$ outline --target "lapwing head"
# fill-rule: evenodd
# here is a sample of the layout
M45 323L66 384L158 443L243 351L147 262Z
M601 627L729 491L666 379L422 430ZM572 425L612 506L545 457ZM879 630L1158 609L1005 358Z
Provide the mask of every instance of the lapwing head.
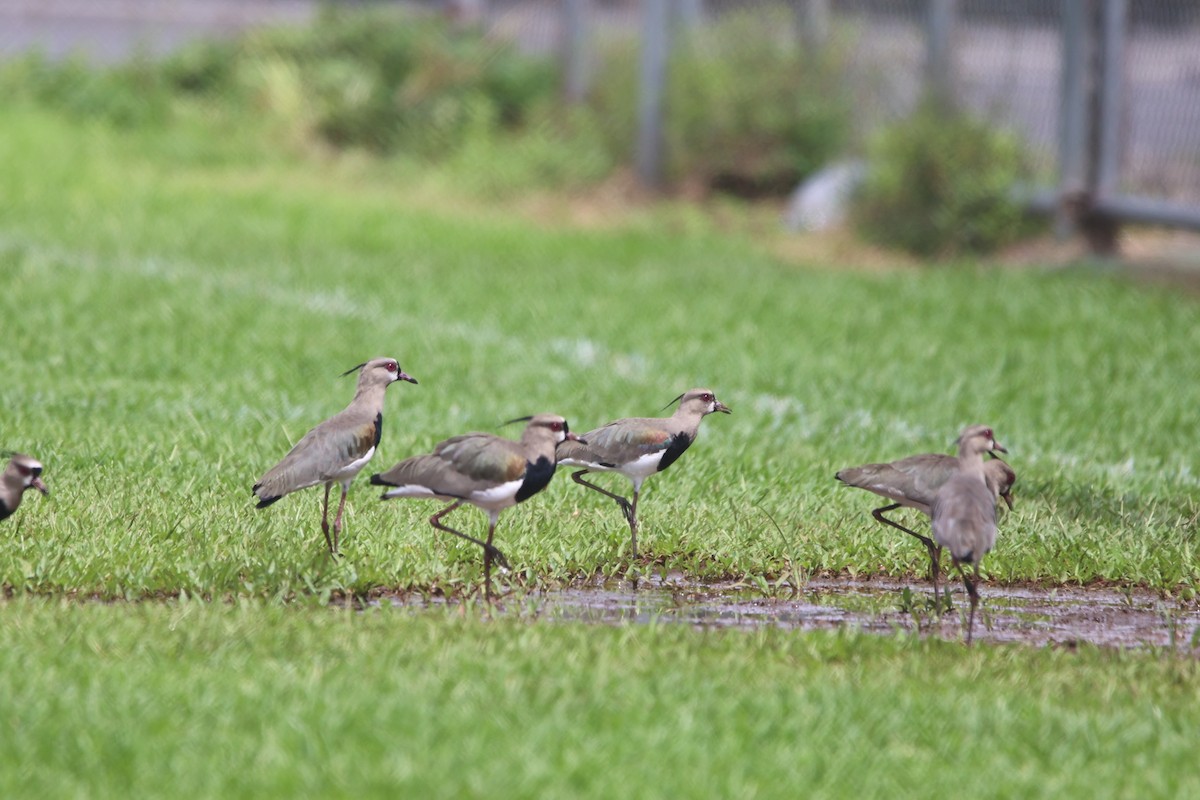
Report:
M402 371L396 360L386 357L379 357L351 368L342 374L345 376L357 371L359 372L359 386L370 385L386 385L401 380L416 384L417 380Z
M560 416L552 414L540 414L531 416L517 418L504 423L505 425L517 422L528 422L522 436L522 441L551 441L556 446L561 443L568 440L586 444L586 440L569 431L569 425L566 419Z
M673 400L664 409L678 402L681 412L696 414L703 416L717 412L730 414L732 410L718 400L712 390L703 388L696 388L686 392Z
M972 425L964 429L955 443L959 448L961 454L979 454L990 453L994 455L998 452L1007 453L1007 449L995 440L992 428L985 425Z
M40 477L44 468L40 462L30 456L18 453L11 453L11 458L5 477L14 476L22 493L29 488L33 488L45 495L49 494L48 488Z

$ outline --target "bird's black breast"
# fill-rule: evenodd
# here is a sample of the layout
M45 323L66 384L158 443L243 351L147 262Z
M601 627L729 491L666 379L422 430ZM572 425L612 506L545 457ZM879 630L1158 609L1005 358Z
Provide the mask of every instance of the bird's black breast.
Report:
M540 457L537 462L527 462L525 476L523 481L516 495L516 502L520 503L544 489L548 485L556 471L556 462L545 457Z
M692 442L692 438L685 433L679 433L672 440L670 444L665 451L658 465L658 471L662 471L666 469L680 457L688 448Z
M0 520L4 520L12 514L12 510L8 508L7 504L4 501L0 500Z
M377 448L380 442L382 433L382 413L378 412L375 421L375 427L374 442L373 446Z

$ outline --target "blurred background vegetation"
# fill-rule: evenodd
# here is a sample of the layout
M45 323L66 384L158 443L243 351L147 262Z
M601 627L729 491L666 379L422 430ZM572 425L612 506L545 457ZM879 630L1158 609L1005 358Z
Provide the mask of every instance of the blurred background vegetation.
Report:
M26 101L121 127L199 124L300 157L352 152L434 168L466 191L497 199L532 189L563 190L596 185L629 167L637 124L637 41L617 39L599 48L595 82L583 103L562 103L559 63L550 55L524 52L511 42L446 17L399 8L326 6L311 22L250 30L235 37L190 43L165 55L141 54L121 63L99 67L80 55L58 60L34 51L0 66L0 92L13 101ZM862 197L856 226L868 239L925 256L988 252L1027 231L1010 189L1031 172L1020 139L961 114L948 122L923 113L878 130L872 141L860 141L853 124L852 34L845 32L817 51L792 34L785 14L730 13L684 37L672 54L667 91L667 188L693 196L720 193L753 198L781 198L822 167L848 154L869 151L877 168Z

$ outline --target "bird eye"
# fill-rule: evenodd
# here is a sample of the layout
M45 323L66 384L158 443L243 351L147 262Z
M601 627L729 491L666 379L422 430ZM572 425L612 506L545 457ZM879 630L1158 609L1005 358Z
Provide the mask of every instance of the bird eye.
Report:
M394 361L389 361L385 366L386 370L390 372L398 372L399 370L398 364Z
M714 398L713 394L709 393L704 393L701 399L706 402L711 402Z
M19 464L15 466L22 477L28 477L32 474L32 470L28 467L24 465Z
M550 430L557 432L563 430L563 424L559 422L555 421L555 422L550 423Z

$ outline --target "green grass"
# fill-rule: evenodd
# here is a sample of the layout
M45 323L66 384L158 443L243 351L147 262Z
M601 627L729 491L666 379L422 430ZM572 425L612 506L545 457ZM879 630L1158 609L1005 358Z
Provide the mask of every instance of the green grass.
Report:
M788 565L855 573L922 574L924 550L870 520L873 497L832 481L841 466L948 448L964 423L992 423L1019 474L1017 511L1004 520L999 545L985 566L994 580L1138 584L1191 595L1198 581L1196 440L1200 440L1200 317L1195 300L1090 273L986 270L970 266L866 275L840 265L789 266L772 259L751 241L692 225L663 230L653 222L610 231L553 230L500 212L471 217L409 191L400 172L380 162L299 160L198 125L162 131L120 131L15 108L0 121L0 173L6 176L6 202L0 205L0 313L6 322L0 445L43 458L52 498L32 497L6 528L0 582L23 591L130 597L168 593L277 597L390 587L454 590L480 580L478 549L434 532L424 521L438 506L427 502L380 503L363 479L351 490L344 561L332 565L321 554L318 491L297 494L262 512L253 509L249 487L304 431L348 402L353 385L337 373L373 355L391 354L422 383L391 388L376 469L424 450L443 437L542 410L564 414L579 431L620 416L651 414L691 385L710 385L735 413L706 420L699 443L670 471L649 481L642 505L644 549L657 564L698 577L779 575ZM517 568L516 582L553 582L626 568L627 529L616 507L561 477L542 495L503 516L497 540ZM479 532L483 517L468 508L458 521Z
M23 598L0 606L0 713L7 743L0 751L0 792L6 797L128 796L253 797L271 796L440 797L867 797L906 796L1031 797L1184 797L1199 791L1193 734L1200 722L1197 661L1081 648L1079 652L1002 647L968 651L953 643L846 633L797 634L779 630L698 632L671 623L617 628L527 623L438 613L323 611L256 603L74 604Z
M462 593L479 585L478 549L429 529L430 502L380 502L362 479L352 490L341 562L323 556L316 490L256 512L249 487L304 431L348 402L353 385L336 374L372 355L391 354L422 383L390 389L378 469L456 433L542 410L566 414L576 431L624 415L650 414L691 385L711 385L735 413L708 420L692 452L646 485L640 542L656 566L700 578L774 579L796 568L896 575L924 573L924 550L869 520L872 497L834 484L840 466L946 448L966 422L993 423L1019 474L1018 502L987 565L992 581L1117 582L1195 595L1200 328L1195 300L1084 272L992 271L971 266L867 275L843 264L785 265L748 238L720 234L700 220L650 212L642 222L610 231L551 230L505 211L461 214L446 186L393 162L303 157L257 143L255 132L197 120L165 129L115 129L12 106L0 118L0 311L6 348L0 364L0 445L43 458L52 497L33 496L0 530L0 675L0 796L572 796L1193 796L1197 662L1158 652L1036 650L840 633L701 631L670 624L610 628L482 616L472 603L452 613L328 609L330 595L394 588ZM560 476L545 493L503 516L497 540L517 568L509 583L546 585L628 568L627 531L618 510ZM155 598L163 602L79 603L71 598ZM461 511L463 528L479 532L483 515Z

